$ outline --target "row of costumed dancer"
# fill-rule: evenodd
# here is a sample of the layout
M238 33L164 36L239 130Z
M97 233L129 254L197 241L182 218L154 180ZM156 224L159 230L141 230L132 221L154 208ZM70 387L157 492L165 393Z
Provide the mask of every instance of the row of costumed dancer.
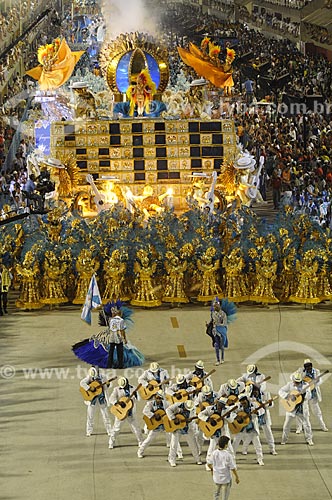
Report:
M268 228L261 224L246 209L232 210L226 217L214 213L212 222L201 210L193 210L178 217L168 210L149 219L143 227L126 210L118 209L99 214L92 222L59 214L50 213L32 227L26 223L9 225L0 244L0 258L13 276L13 286L19 289L19 296L16 302L17 307L30 310L61 305L69 302L80 305L84 303L92 275L96 274L104 303L118 298L139 307L157 307L163 304L185 304L189 302L206 303L218 295L237 303L249 301L268 304L293 302L313 305L331 298L331 248L329 236L306 216L283 215L275 226Z

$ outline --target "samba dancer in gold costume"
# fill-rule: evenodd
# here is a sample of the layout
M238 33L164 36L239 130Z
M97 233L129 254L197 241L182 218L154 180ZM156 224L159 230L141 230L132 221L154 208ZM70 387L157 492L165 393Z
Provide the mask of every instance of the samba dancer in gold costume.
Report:
M305 304L316 304L320 302L320 299L317 295L317 274L319 267L318 261L315 258L315 251L312 249L305 251L301 258L296 260L296 271L298 274L298 285L293 295L289 299L290 301Z
M16 302L16 307L23 309L41 309L44 305L40 299L40 271L36 254L35 255L32 249L26 253L22 264L16 264L16 271L18 276L21 281L19 298Z
M73 301L73 304L84 304L88 290L91 278L94 273L98 271L100 264L98 260L94 257L90 249L83 249L80 253L77 260L76 265L76 269L79 275L77 285L76 291L76 295Z
M155 307L161 305L161 302L156 295L153 287L152 278L156 270L157 264L155 260L154 262L145 249L139 249L136 254L136 259L134 265L134 272L136 277L135 284L135 294L134 299L130 300L132 305L146 307Z
M127 266L124 260L128 260L128 254L126 253L121 254L121 250L117 249L112 252L109 260L105 260L103 268L104 273L105 289L102 299L104 303L109 302L115 301L119 299L122 301L128 301L130 298L126 293L124 289L124 284L126 273Z
M54 304L59 304L68 302L68 298L65 296L62 285L63 281L63 277L66 271L66 265L58 259L53 251L45 251L45 258L43 266L44 273L42 282L43 286L43 296L41 300L42 303L51 305Z
M256 284L252 294L250 297L250 300L264 304L274 303L278 303L279 301L276 297L273 290L273 285L276 278L277 266L277 262L273 260L273 256L271 248L267 248L262 251L262 256L261 261L257 261L255 266L256 270Z
M235 302L235 303L242 302L249 300L249 296L245 280L244 272L245 262L240 248L238 247L232 250L229 255L225 255L222 262L222 265L225 270L225 297Z
M216 249L213 247L209 247L204 253L201 258L197 260L197 267L200 273L200 290L198 295L197 300L201 302L205 302L213 300L216 296L221 295L221 289L217 282L217 272L220 267L220 263L219 259L214 259L216 254Z
M163 302L178 303L188 303L189 301L184 290L184 274L187 269L187 262L181 259L169 250L166 254L166 260L164 264L167 273L166 284L163 295L162 300Z
M283 266L281 277L281 298L282 302L289 302L289 297L293 295L296 285L296 275L294 266L296 250L293 246L283 258L282 262Z

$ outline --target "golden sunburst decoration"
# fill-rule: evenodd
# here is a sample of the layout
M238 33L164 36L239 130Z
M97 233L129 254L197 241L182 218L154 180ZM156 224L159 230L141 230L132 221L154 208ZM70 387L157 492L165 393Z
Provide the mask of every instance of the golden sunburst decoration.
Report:
M147 33L137 32L133 33L120 34L116 39L110 42L106 42L102 48L99 55L99 62L102 73L109 87L113 93L116 101L120 101L124 90L119 90L117 79L117 68L122 58L126 55L126 61L128 73L128 87L134 78L143 69L148 69L147 55L152 57L158 66L160 77L160 81L156 92L156 96L161 95L166 88L169 80L169 73L168 52L166 48L161 46L157 40Z
M225 162L221 167L220 174L218 178L218 189L226 194L230 196L233 195L236 189L236 175L237 171L234 167L232 162Z
M58 193L60 198L67 198L72 196L78 184L79 176L79 169L77 166L76 160L73 154L69 154L57 153L57 159L61 161L65 168L59 169L59 180Z

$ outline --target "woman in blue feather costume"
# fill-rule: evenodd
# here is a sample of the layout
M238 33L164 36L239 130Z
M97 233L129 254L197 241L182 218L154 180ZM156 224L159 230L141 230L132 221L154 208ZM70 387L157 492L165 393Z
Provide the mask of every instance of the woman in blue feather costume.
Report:
M110 339L111 332L109 326L112 315L112 311L116 308L119 314L125 322L133 323L132 317L132 310L119 301L116 303L107 303L99 314L99 325L107 327L99 333L93 335L89 338L75 344L72 348L75 355L80 359L92 365L102 368L125 368L137 366L141 366L144 362L144 355L133 345L128 340L123 345L123 363L119 363L118 354L118 349L114 350L111 361L109 358L111 344Z
M237 309L235 304L227 299L222 299L221 303L217 296L213 301L211 307L211 318L213 326L213 345L215 349L216 357L216 365L219 365L220 363L224 363L224 349L228 348L228 324L232 322L236 319L236 313ZM220 350L221 352L221 359L220 356Z

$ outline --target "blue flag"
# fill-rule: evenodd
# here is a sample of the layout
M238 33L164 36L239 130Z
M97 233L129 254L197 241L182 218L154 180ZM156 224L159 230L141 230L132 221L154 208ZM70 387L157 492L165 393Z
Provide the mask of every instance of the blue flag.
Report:
M81 315L81 319L90 325L91 325L91 310L99 307L102 303L102 301L98 286L95 275L94 273L90 282L88 291L82 311Z

